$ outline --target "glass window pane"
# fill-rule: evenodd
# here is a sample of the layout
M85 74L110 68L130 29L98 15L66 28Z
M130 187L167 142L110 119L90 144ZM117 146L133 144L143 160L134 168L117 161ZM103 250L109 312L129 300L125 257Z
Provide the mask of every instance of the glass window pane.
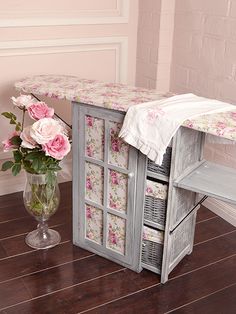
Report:
M86 152L85 153L87 157L91 157L95 159L102 160L103 162L104 158L104 130L105 124L103 119L98 118L87 115L86 117L85 115L85 148Z
M111 207L110 208L118 211L125 212L127 211L127 193L128 179L127 175L120 172L116 171L110 169L108 173L109 178L108 199L108 207Z
M116 166L127 169L128 167L128 163L129 145L122 140L122 139L118 137L122 125L121 123L113 122L110 121L109 124L110 133L109 146L109 163Z
M102 245L103 239L103 214L102 210L92 206L86 204L86 238L96 242L97 243Z
M86 185L85 190L86 188L86 199L88 199L92 201L101 205L103 205L103 197L104 177L104 172L103 167L94 164L86 161L85 166Z
M107 248L113 249L114 250L121 254L125 255L125 247L126 227L126 220L122 218L109 213L107 215Z

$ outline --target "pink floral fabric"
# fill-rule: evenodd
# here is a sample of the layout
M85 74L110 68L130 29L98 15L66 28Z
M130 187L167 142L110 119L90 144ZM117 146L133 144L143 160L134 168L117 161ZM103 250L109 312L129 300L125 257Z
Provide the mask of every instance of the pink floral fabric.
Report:
M126 220L122 218L108 213L107 220L107 228L108 232L107 237L107 247L116 251L124 255L125 253L125 248L126 228Z
M155 90L151 90L129 86L123 84L111 83L106 83L93 80L80 79L74 76L58 75L40 75L23 79L15 83L15 86L19 91L27 93L32 93L58 99L64 99L81 102L97 106L126 112L130 106L163 98L173 96L169 93L161 93ZM184 126L225 138L233 140L236 140L236 108L235 110L223 113L202 116L194 119L188 120L183 123ZM153 119L152 113L150 113L150 119Z
M211 115L203 115L190 120L186 120L183 124L184 126L207 133L220 137L236 141L236 108L235 106L235 111L231 111L213 114Z
M110 137L109 158L109 163L116 166L127 169L128 167L129 147L129 145L122 140L122 139L118 137L122 125L123 124L114 122L110 122Z
M146 180L146 195L149 196L156 198L165 200L167 197L168 188L166 184L158 183L160 182L155 182L150 180Z
M146 240L161 244L163 244L164 240L164 232L162 231L157 230L144 226L143 229L143 240Z
M124 174L110 169L109 174L109 207L112 209L122 212L126 212L127 208L127 192L128 180L127 175Z
M99 209L89 205L86 205L86 237L91 240L94 241L99 244L102 244L103 236L103 214L102 210Z
M95 80L81 79L75 76L59 75L39 75L25 78L15 83L15 87L22 92L36 94L58 99L66 99L72 101L76 101L92 105L123 111L127 111L130 106L154 100L161 99L164 97L169 97L170 93L161 93L155 90L151 90L129 86L124 84L100 82Z
M85 127L85 134L86 152L86 156L91 157L95 159L102 160L104 160L104 130L105 124L104 126L104 121L105 120L90 116L86 116Z
M86 199L90 200L98 204L102 205L103 203L103 183L104 175L103 168L97 165L88 162L87 161L85 165L86 185Z

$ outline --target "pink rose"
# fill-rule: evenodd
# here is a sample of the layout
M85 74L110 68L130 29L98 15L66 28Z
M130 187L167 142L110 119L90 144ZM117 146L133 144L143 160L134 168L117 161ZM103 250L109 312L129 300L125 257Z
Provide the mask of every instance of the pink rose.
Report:
M86 116L86 122L87 126L92 127L94 123L94 119L90 116Z
M86 216L89 220L90 219L92 218L91 209L90 207L86 207Z
M20 136L20 137L22 140L21 146L25 148L33 149L34 148L38 145L37 144L36 142L30 135L31 126L27 126L29 127L25 127Z
M113 199L113 197L111 193L109 193L109 207L115 209L117 208L116 204Z
M118 185L119 184L117 174L115 171L110 171L111 180L112 184Z
M151 187L147 187L146 190L147 193L153 193L153 191Z
M190 120L186 120L186 126L190 128L193 128L193 122Z
M88 190L92 190L92 184L90 178L87 178L86 181L86 187Z
M10 150L18 148L18 146L17 146L13 144L12 145L11 139L15 136L19 136L19 132L14 131L6 140L2 141L3 147L3 151L6 152L10 151Z
M43 150L45 151L47 156L50 156L58 160L61 160L69 153L71 146L67 137L63 134L57 134L54 139L51 140L45 144L42 145Z
M29 95L22 95L18 97L17 98L13 97L10 99L12 100L14 105L21 109L26 108L24 107L28 108L26 107L31 104L33 102L33 98Z
M88 157L92 157L93 156L93 152L91 147L89 146L87 146L86 149L87 155Z
M120 152L120 143L119 139L115 138L112 138L111 140L111 144L112 150L116 152Z
M217 124L217 128L221 129L222 130L226 128L226 124L223 122L218 122Z
M63 129L59 122L51 118L44 118L42 119L41 119L36 122L31 126L30 135L38 144L45 144L54 139L56 135L63 133Z
M38 120L44 118L51 118L54 114L54 109L47 106L47 104L43 102L38 102L34 103L31 103L27 108L28 113L30 117L34 120Z
M117 244L117 237L115 233L109 228L109 236L108 234L109 239L112 244Z

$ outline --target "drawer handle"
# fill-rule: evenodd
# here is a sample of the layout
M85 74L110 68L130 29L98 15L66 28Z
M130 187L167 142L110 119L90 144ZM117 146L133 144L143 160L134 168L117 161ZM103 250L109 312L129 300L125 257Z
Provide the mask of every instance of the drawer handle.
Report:
M131 173L128 173L128 178L130 179L134 177L134 173L133 172L129 172Z

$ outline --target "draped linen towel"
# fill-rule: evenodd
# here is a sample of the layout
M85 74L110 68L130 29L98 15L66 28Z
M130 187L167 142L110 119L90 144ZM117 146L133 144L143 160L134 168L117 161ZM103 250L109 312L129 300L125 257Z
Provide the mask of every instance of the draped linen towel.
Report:
M169 143L176 132L185 120L204 114L208 114L221 112L235 109L235 106L230 104L215 100L197 96L193 94L185 94L181 95L177 95L166 99L144 103L130 107L127 112L119 135L124 141L140 150L144 154L157 164L161 165L163 160L163 156Z

